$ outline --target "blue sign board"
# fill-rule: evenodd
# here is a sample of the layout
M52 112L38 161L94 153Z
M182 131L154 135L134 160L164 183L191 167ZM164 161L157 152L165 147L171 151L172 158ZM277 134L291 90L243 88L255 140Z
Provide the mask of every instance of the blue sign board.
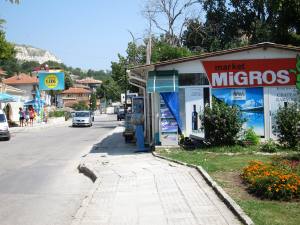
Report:
M39 89L42 90L63 90L65 89L64 80L64 73L62 72L40 72L42 73L38 73L39 81Z

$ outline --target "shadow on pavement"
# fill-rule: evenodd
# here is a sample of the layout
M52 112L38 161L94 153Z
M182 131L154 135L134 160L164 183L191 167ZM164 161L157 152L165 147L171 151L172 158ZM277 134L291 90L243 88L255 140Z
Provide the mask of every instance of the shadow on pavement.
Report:
M100 153L104 153L108 155L127 155L138 154L134 152L138 150L135 144L131 144L125 143L125 141L122 134L122 131L118 131L110 135L105 138L100 142L94 145L90 152L90 154Z

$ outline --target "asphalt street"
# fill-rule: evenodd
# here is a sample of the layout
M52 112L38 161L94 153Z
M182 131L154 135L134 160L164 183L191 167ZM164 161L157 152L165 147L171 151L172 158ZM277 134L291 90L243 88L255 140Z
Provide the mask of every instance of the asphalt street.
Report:
M70 224L71 221L82 201L92 187L92 182L83 175L78 173L77 167L80 161L81 157L89 152L93 144L97 143L100 139L117 125L116 116L106 116L95 117L95 121L93 127L82 128L62 127L56 127L41 129L23 131L14 133L10 141L0 141L0 225L61 225Z

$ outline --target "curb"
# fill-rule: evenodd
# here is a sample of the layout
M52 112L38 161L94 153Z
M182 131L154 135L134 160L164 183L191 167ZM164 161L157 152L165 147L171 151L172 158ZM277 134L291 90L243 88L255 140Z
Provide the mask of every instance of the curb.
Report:
M30 127L22 127L10 128L10 133L16 133L21 132L34 130L43 129L54 127L60 127L62 126L71 124L71 122L70 121L66 121L62 123L47 124L41 125Z
M84 162L84 158L83 158L81 163L79 164L77 168L79 172L90 178L93 182L94 183L92 189L85 197L72 220L71 224L69 225L80 225L82 220L86 213L88 205L92 199L94 194L98 188L101 182L101 179L98 179L98 177L97 172L93 170L93 166L89 166L85 163ZM100 142L107 137L111 135L121 128L121 126L116 126L115 128L106 134L101 137L98 141ZM91 151L95 146L95 144L91 147Z
M69 225L80 225L84 216L85 215L89 204L93 197L101 182L99 178L97 181L96 179L92 189L85 197L82 202L75 215L72 220L71 224Z
M211 177L201 166L197 166L195 165L182 162L162 156L152 151L152 155L158 158L159 158L176 163L181 165L190 167L196 169L205 180L207 183L215 192L219 197L227 206L237 217L243 224L248 225L254 225L254 223L252 220L232 198L214 181Z

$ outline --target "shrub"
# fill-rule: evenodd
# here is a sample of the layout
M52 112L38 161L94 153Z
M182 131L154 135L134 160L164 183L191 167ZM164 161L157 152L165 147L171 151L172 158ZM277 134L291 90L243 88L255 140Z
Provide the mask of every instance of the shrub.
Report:
M217 100L213 99L212 107L206 106L203 115L199 117L203 122L205 134L205 139L213 145L232 145L236 143L238 139L238 135L242 128L242 126L245 121L242 117L241 112L236 106L229 106L223 102L218 102Z
M255 145L259 144L260 138L257 134L256 136L256 133L255 133L253 128L250 128L246 130L244 134L244 141L246 141L250 143L251 144Z
M268 140L268 141L262 144L261 143L260 150L260 151L264 152L273 153L278 151L278 145L271 139Z
M299 106L296 104L291 104L286 107L283 107L279 108L275 117L276 124L275 131L278 132L279 142L285 146L286 147L293 148L297 147L300 143L300 115Z
M88 110L89 108L86 104L85 102L81 101L78 103L76 103L72 105L72 108L78 111L81 110Z
M63 111L52 111L50 112L49 112L48 116L51 117L64 117L65 112Z
M276 200L287 200L295 198L299 198L300 194L300 177L296 174L289 171L281 167L276 166L269 163L263 163L259 161L251 161L249 165L243 169L243 173L241 175L242 179L248 184L248 190L258 196L264 198Z

